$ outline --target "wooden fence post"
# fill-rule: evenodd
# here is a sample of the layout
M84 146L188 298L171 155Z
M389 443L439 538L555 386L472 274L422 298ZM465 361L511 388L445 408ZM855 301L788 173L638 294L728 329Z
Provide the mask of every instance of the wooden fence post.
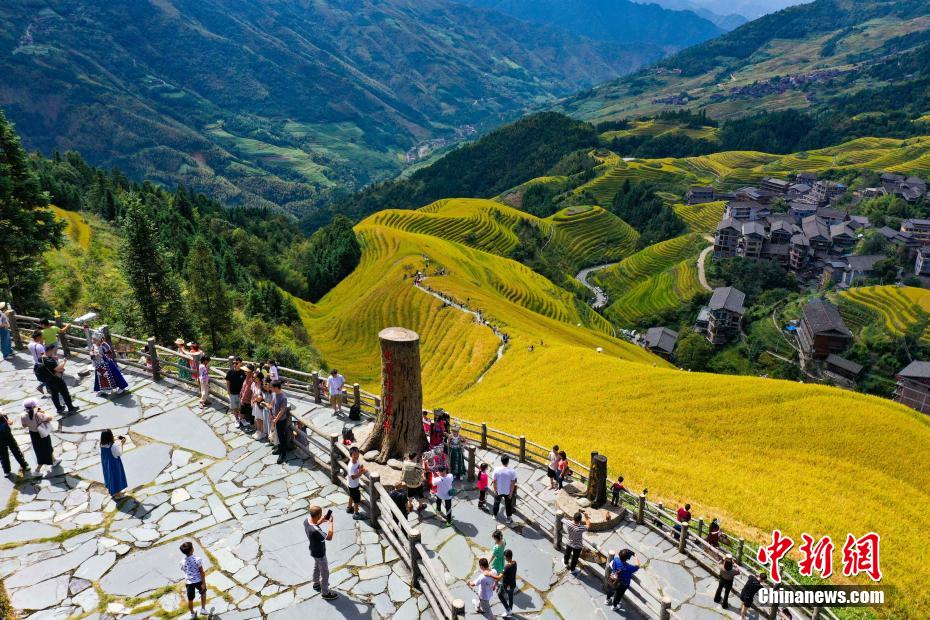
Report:
M685 553L686 546L690 528L689 524L686 522L681 524L681 529L678 544L678 551L681 553Z
M160 360L159 360L156 348L156 342L154 337L149 337L147 340L148 352L153 381L158 381L161 379L161 375Z
M380 396L375 395L373 399L374 400L375 416L376 417L377 417L381 410L381 400Z
M745 540L741 537L738 541L738 547L736 561L737 565L742 565L743 561L743 557Z
M453 611L453 616L456 618L466 618L465 606L465 602L461 599L454 599L452 603Z
M467 447L468 453L468 462L467 481L472 482L476 480L476 446L470 442Z
M70 356L70 347L68 341L68 336L65 330L59 330L59 343L61 348L63 352L66 357ZM55 323L56 327L61 328L63 327L63 321L60 314L56 314L55 319Z
M8 315L13 343L15 348L21 351L24 347L22 337L19 328L15 310L11 309Z
M487 424L482 422L481 427L481 448L485 450L488 448L488 439Z
M321 404L322 401L319 380L319 373L315 371L316 372L311 373L312 383L312 392L315 404Z
M109 326L107 325L101 325L99 329L104 339L112 349L113 348L112 339ZM114 356L116 355L115 349L113 352Z
M379 506L378 502L379 498L377 488L380 483L380 474L372 472L369 476L368 489L370 501L370 524L373 529L377 530L379 527L378 523L379 511Z
M331 447L330 451L331 481L335 484L339 484L341 478L339 452L338 450L339 434L330 434L330 443Z
M637 515L637 523L641 525L645 523L645 514L646 496L644 493L639 495L639 499Z
M519 438L519 463L526 463L526 438L523 434Z
M555 514L554 535L554 545L555 549L561 551L562 549L563 527L564 512L558 509Z
M661 600L660 615L660 620L670 620L670 614L671 602L670 598L666 597Z
M408 535L408 551L412 562L410 567L412 576L411 585L418 588L417 583L422 577L419 565L418 554L416 547L421 541L421 535L418 529L412 529Z

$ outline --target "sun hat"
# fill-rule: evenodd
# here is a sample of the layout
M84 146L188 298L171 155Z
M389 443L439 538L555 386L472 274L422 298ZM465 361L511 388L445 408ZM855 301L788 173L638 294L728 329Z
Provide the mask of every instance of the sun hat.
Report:
M184 339L179 337L174 341L174 343L176 346L180 346L185 345L185 343Z
M254 372L254 368L250 365L246 364L242 369L245 373Z

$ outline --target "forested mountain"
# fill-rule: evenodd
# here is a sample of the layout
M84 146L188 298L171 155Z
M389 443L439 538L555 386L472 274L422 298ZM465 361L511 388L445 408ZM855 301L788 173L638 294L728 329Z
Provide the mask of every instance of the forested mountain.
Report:
M457 0L470 5L488 8L528 21L557 26L578 34L605 41L654 44L673 49L678 49L708 40L723 33L723 29L706 19L686 10L668 10L656 4L641 4L627 0Z
M425 139L453 136L464 125L497 122L521 109L622 74L658 57L659 49L639 42L635 47L593 40L572 33L441 0L370 0L301 2L290 0L120 0L10 0L0 4L0 104L16 124L27 148L44 151L75 149L95 165L118 165L129 177L171 184L182 183L230 205L283 206L296 212L308 212L335 194L399 172L405 150Z
M906 71L877 76L874 69L894 64L896 57L930 42L930 3L923 0L817 0L762 17L727 34L675 54L655 66L572 97L558 109L585 119L612 119L651 115L667 109L702 108L713 118L732 118L758 112L792 108L829 109L835 100L862 91L897 85L912 78Z

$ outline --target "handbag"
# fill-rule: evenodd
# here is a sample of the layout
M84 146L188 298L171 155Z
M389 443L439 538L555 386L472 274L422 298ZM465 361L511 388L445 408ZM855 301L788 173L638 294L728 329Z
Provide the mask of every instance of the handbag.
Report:
M53 432L58 430L56 421L51 420L49 421L45 421L37 425L37 432L41 438L48 438Z
M615 588L619 585L620 581L620 575L619 571L612 571L608 576L607 582L609 587Z

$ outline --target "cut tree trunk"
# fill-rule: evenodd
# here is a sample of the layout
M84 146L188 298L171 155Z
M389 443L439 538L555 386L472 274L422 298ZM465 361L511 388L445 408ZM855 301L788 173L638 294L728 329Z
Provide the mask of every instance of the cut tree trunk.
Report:
M418 334L408 329L397 327L383 329L379 334L382 364L382 385L381 408L372 430L361 449L362 453L374 450L378 451L377 462L385 463L392 458L402 460L410 451L421 453L426 443L422 422L422 385Z
M596 452L592 452L586 497L591 503L592 507L598 508L605 504L607 500L607 457Z

